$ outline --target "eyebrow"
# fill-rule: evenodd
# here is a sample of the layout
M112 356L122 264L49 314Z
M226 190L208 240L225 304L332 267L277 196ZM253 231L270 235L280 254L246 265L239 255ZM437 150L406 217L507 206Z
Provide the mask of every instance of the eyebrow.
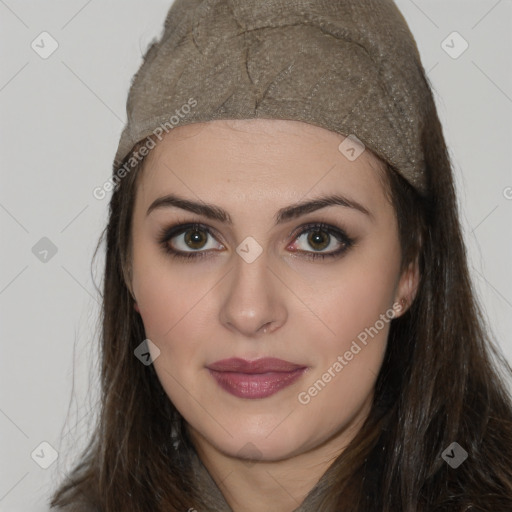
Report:
M372 213L366 208L355 200L350 199L338 194L332 195L321 196L311 200L294 204L280 209L275 216L275 224L277 225L311 212L330 206L340 206L353 209L362 213L374 220ZM231 225L233 224L232 220L228 212L217 206L201 202L197 202L186 199L173 194L169 194L153 201L146 212L146 216L156 209L165 208L179 208L208 218L214 220Z

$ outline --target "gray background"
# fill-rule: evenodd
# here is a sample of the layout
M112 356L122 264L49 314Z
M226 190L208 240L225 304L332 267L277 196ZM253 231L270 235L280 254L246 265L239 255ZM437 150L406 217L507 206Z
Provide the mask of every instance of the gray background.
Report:
M91 273L92 255L106 218L109 195L100 202L91 193L110 176L112 160L125 119L126 94L149 42L160 34L170 1L114 0L50 0L44 1L0 0L0 36L1 40L0 95L1 157L0 224L3 236L0 272L1 356L0 433L0 512L36 512L46 510L46 499L85 444L97 397L97 366L95 348L100 300L93 281L100 285L103 259L101 251ZM512 362L512 238L511 234L512 208L512 75L510 66L512 23L511 0L398 0L398 4L415 35L425 68L432 83L456 175L462 222L474 283L491 327L508 360ZM46 30L58 44L57 50L45 60L30 46L35 39L39 53L51 49L50 38L39 35ZM52 449L41 442L49 443L59 456L46 470L39 466L51 463ZM470 45L460 56L464 43L455 31Z

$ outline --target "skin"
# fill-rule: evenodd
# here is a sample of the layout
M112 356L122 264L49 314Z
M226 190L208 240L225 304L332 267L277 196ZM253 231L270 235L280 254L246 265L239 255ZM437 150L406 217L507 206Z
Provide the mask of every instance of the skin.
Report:
M400 274L401 254L396 217L378 173L380 162L368 149L352 162L337 149L345 137L310 124L286 120L222 120L174 128L150 153L137 186L132 232L132 280L129 284L148 337L161 351L153 364L166 393L187 422L191 437L200 457L234 511L255 512L272 510L293 511L359 430L370 410L376 379L383 361L389 329L389 321L353 357L307 404L299 403L298 394L307 391L351 346L354 340L404 297L411 303L419 280L416 264ZM241 399L222 390L205 366L230 356L251 360L271 356L309 367L303 376L290 386L264 399ZM356 241L339 257L309 260L304 253L314 253L317 246L308 244L308 234L297 237L300 227L309 222L323 222L342 229ZM204 233L197 246L187 246L181 233L170 242L177 250L210 252L206 259L173 259L158 242L159 231L174 223L198 222L213 228L213 236ZM363 205L371 215L346 206L328 206L275 226L275 214L283 207L336 192ZM154 200L169 193L220 207L228 212L234 224L230 225L174 207L155 208L149 215L145 214ZM249 236L256 240L263 252L249 264L235 250ZM344 246L324 232L324 254Z

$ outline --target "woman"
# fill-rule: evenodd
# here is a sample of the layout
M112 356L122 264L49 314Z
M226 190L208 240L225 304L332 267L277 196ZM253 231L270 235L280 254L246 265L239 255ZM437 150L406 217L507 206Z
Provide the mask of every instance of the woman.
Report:
M129 91L127 125L122 135L113 169L104 289L102 352L102 405L97 432L77 466L51 502L62 510L263 511L512 511L512 399L504 381L512 372L488 336L471 287L448 154L432 95L412 35L393 1L333 1L177 0L168 13L162 38L151 45Z

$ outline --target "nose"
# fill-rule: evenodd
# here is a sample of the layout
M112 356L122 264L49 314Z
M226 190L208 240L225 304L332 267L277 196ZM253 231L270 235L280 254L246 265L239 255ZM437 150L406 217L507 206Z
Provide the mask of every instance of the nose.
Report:
M219 314L220 321L227 329L239 333L248 338L256 338L263 334L273 332L285 324L288 314L285 302L286 298L285 288L282 283L275 275L275 270L269 267L267 256L265 250L256 260L249 263L242 258L236 255L233 263L235 267L228 275L222 290L222 299Z

